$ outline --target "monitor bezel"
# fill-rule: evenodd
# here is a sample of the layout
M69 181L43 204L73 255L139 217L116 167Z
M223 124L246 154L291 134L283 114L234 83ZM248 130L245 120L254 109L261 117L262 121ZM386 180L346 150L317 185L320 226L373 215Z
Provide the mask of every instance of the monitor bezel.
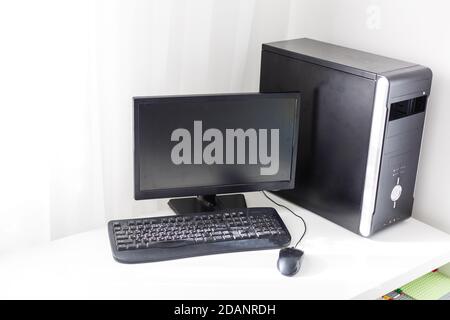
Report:
M134 137L133 153L134 155L134 196L135 200L157 199L170 198L199 196L199 195L222 194L249 192L267 190L274 191L290 189L294 188L295 184L299 129L299 122L301 102L300 93L296 92L290 92L288 93L250 93L228 94L188 95L148 96L144 97L133 97L134 115L133 131ZM165 102L175 102L179 103L197 101L202 104L207 101L228 100L228 101L248 99L271 99L274 98L296 98L294 122L294 136L292 149L291 176L290 180L262 182L243 184L224 185L185 187L181 187L147 190L141 190L140 185L140 166L139 159L140 155L137 147L139 144L139 111L140 105Z

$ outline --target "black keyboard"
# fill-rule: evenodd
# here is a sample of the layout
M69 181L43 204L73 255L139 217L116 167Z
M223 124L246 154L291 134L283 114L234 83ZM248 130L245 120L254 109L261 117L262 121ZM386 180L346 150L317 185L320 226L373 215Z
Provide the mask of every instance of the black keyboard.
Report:
M271 208L248 208L162 217L109 221L108 226L109 236L114 258L119 262L128 263L153 262L167 260L222 253L279 248L289 245L291 237L286 227L275 209Z

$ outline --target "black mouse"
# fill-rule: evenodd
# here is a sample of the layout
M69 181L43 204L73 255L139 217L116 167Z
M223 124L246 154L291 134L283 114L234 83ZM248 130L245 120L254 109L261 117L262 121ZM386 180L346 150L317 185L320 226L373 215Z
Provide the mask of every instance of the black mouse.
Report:
M277 265L278 269L280 273L286 276L292 276L296 274L300 270L302 259L303 261L304 252L298 249L294 248L285 248L280 250Z

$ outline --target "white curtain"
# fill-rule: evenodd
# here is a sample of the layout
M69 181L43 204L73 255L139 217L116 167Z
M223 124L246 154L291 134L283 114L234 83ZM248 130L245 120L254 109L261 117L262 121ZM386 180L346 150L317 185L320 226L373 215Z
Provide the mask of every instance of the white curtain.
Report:
M0 253L26 245L32 245L102 226L108 219L128 217L156 205L151 201L137 202L133 200L132 155L132 96L146 95L258 91L261 43L285 39L289 29L290 0L121 0L5 0L0 3Z

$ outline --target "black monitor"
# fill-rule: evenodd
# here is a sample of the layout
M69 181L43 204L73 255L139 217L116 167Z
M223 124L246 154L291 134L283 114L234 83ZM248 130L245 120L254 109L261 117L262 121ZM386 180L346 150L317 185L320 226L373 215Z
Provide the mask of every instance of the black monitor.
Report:
M237 208L246 207L244 196L239 194L216 196L216 194L224 194L265 190L275 190L290 189L294 187L297 149L300 97L298 93L276 93L258 94L240 94L138 97L134 98L134 179L136 200L173 197L182 197L195 196L194 198L181 198L169 200L169 206L177 213L202 212L228 208Z

